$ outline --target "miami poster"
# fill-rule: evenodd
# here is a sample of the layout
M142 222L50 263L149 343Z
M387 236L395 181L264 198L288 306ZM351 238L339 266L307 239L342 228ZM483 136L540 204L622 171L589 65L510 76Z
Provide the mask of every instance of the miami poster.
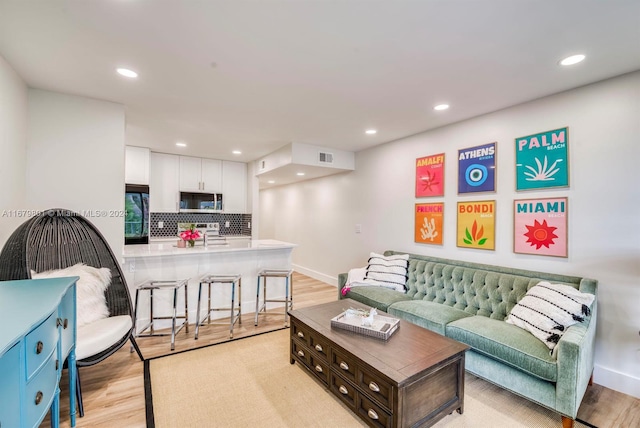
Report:
M444 196L444 163L445 153L418 158L416 161L416 197Z
M514 253L532 254L561 257L568 257L567 234L567 222L568 202L567 197L561 198L531 199L514 200Z
M558 129L522 137L515 139L516 159L516 191L559 187L569 187L568 133L568 127Z
M443 217L444 203L425 203L423 204L415 204L415 242L420 243L427 244L442 245L443 241Z
M496 190L496 142L464 149L458 151L458 193L493 192Z
M479 201L457 202L457 246L460 247L490 250L495 250L495 223L496 201L492 200L489 201Z

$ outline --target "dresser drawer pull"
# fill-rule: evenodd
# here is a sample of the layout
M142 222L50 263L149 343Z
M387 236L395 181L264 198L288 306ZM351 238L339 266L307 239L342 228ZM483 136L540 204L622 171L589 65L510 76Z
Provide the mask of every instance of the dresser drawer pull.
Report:
M323 349L321 345L317 344L316 343L315 348L318 352L323 352Z
M376 420L380 419L379 418L378 414L372 409L369 409L368 411L368 415L371 419Z
M43 343L44 342L38 341L36 347L36 354L40 354L43 350Z
M324 372L323 371L322 367L320 365L316 365L315 368L316 371L320 373Z
M305 356L304 352L301 350L300 350L297 352L298 356L303 357Z
M303 338L304 338L304 333L300 331L297 333L298 337Z
M339 388L339 392L343 394L343 395L347 395L348 393L348 392L347 388L343 385L342 384Z
M349 369L349 367L347 363L343 361L339 364L340 368L346 371L350 370Z
M374 392L380 392L380 388L379 387L376 383L372 381L369 385L369 389Z
M55 363L55 370L57 371L59 367L59 360L56 360Z
M68 326L68 320L66 317L63 322L63 329L66 329Z
M38 405L39 405L42 400L43 396L43 393L40 391L38 391L35 398L35 404Z

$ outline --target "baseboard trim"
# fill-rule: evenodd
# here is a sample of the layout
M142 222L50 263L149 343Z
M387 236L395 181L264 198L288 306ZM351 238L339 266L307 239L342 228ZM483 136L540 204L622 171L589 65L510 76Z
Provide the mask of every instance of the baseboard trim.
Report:
M337 277L330 276L320 272L306 268L300 265L292 264L292 266L295 271L303 274L319 281L321 281L337 287L338 285Z
M610 389L638 398L640 398L640 379L618 371L595 364L594 367L594 382Z

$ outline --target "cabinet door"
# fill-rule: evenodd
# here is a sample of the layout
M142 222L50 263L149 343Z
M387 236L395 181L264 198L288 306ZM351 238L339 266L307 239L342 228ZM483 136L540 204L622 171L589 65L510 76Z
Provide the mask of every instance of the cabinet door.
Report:
M149 174L150 152L148 148L125 146L125 183L130 184L136 184L149 185Z
M149 195L150 212L178 212L180 168L179 156L152 152L151 154Z
M201 158L185 156L179 156L179 191L203 191L202 185L201 168Z
M22 426L20 423L20 403L21 399L20 386L21 377L24 377L23 370L21 367L20 354L22 343L18 343L12 347L6 352L0 356L0 371L2 378L0 385L0 427L17 427Z
M201 176L203 184L202 190L211 193L218 193L222 192L222 161L218 160L203 158L201 163L202 169L202 174Z
M224 205L223 210L227 213L245 213L246 209L247 189L247 167L246 163L227 161L223 161L222 166L222 189Z

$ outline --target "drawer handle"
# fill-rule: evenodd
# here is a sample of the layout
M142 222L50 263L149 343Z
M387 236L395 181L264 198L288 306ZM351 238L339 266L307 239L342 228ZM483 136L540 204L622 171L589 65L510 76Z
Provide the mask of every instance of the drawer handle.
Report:
M369 385L369 389L374 392L380 392L380 388L379 387L376 383L372 381Z
M39 405L42 400L43 396L43 393L40 391L38 391L35 398L35 404L38 405Z
M305 356L304 352L301 350L300 350L297 352L298 356L303 357Z
M343 395L347 395L348 393L348 392L347 388L343 385L342 384L339 388L339 392L343 394Z
M66 317L63 322L63 329L67 329L68 325L68 320Z
M340 368L346 371L350 370L349 369L349 367L347 363L343 361L339 364Z
M376 420L380 419L379 418L378 414L372 409L369 409L368 411L368 415L371 419Z
M59 360L56 360L55 363L55 370L57 371L59 367Z
M36 347L36 354L40 354L43 350L43 343L44 342L38 341Z
M320 365L316 365L315 368L316 371L320 373L324 372L323 371L322 367Z
M318 352L323 352L323 349L321 345L317 344L316 343L315 348Z
M57 318L56 321L56 328L60 327L61 325L62 327L63 322L62 318Z
M298 337L303 338L304 338L304 333L300 331L300 332L297 333Z

